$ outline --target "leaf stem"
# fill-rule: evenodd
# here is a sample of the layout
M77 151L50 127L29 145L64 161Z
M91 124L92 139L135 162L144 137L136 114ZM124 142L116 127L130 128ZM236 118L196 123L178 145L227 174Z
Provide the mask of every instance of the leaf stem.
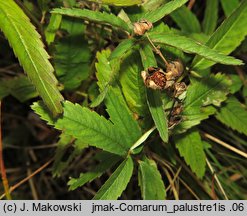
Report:
M4 164L3 153L2 135L1 118L1 103L2 103L0 100L0 168L1 172L2 180L3 185L6 196L7 199L10 200L12 199L10 194L8 181L5 168Z
M161 58L164 62L167 67L169 64L159 49L157 48L149 37L147 33L146 36L148 40L154 49L154 50Z

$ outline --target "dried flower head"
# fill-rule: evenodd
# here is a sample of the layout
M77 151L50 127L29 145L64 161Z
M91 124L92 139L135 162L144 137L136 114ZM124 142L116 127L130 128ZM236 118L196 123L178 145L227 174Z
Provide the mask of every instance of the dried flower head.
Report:
M146 34L144 33L153 27L152 23L146 20L142 20L138 22L136 22L133 24L134 28L134 34L140 36L144 34Z
M182 75L184 68L182 62L178 60L179 61L175 61L169 62L169 63L166 69L166 76L167 80L174 80Z
M174 89L174 97L177 98L185 92L187 88L187 85L183 82L178 83L180 82L176 83L175 82Z
M157 90L158 89L160 90L165 89L166 85L166 80L165 73L161 68L152 67L148 68L148 72L143 70L141 74L144 82L147 87L150 88Z

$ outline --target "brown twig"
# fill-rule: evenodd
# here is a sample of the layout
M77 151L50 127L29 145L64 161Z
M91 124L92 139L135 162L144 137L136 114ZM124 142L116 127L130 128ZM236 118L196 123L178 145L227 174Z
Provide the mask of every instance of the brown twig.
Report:
M9 192L12 192L21 185L26 182L31 178L36 175L36 174L40 172L48 166L54 159L53 157L52 159L51 159L39 168L36 170L31 174L10 188ZM0 200L4 198L7 194L5 193L0 196Z
M11 200L11 196L10 194L8 181L5 168L4 164L3 153L2 135L1 118L1 103L2 103L0 100L0 168L1 172L2 180L3 185L7 200Z
M191 10L194 5L196 0L190 0L187 7L188 7L189 10Z
M166 68L169 64L159 49L157 48L149 37L147 33L146 35L148 40L154 49L154 50L161 58L164 62L166 66Z

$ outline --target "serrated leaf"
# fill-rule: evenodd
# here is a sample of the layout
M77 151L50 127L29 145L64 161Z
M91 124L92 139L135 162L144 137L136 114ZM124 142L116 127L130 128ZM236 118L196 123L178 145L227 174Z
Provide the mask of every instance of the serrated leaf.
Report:
M218 0L207 0L206 3L206 7L204 15L203 24L202 22L203 32L209 35L213 33L217 25L218 15Z
M162 5L158 8L156 10L144 13L141 18L145 19L153 23L157 22L165 16L169 14L180 7L185 4L188 0L174 0L172 1L171 1Z
M226 16L229 16L239 5L239 0L229 0L231 1L227 0L221 0L221 4L224 12Z
M106 97L105 103L107 107L107 111L110 116L110 119L114 124L117 127L122 131L122 133L126 135L126 139L129 145L130 148L138 139L141 135L141 131L139 127L138 123L135 119L134 121L133 115L130 111L127 105L119 88L110 88Z
M121 18L118 17L113 14L109 14L104 12L102 13L98 11L92 11L87 9L67 8L57 8L53 10L52 9L51 13L59 14L68 16L72 17L76 17L82 19L100 23L104 23L104 24L116 27L124 30L128 32L131 32L132 30L128 25L128 24L124 22Z
M43 107L40 107L40 104L35 103L32 107L35 111L35 112L41 116L41 118L49 122L49 124L53 124L57 129L64 131L65 134L70 135L77 139L81 140L89 145L97 147L109 152L120 155L126 155L129 149L126 139L126 135L122 134L120 129L114 126L111 122L106 120L103 116L101 116L95 112L85 107L82 107L78 104L73 104L67 101L64 104L64 112L63 116L59 118L55 121L48 116Z
M135 5L140 4L144 1L142 0L90 0L88 1L96 2L102 4L107 4L117 6L131 6Z
M122 193L126 188L129 182L132 175L133 169L133 161L131 157L127 157L119 166L105 183L100 189L94 197L93 199L96 200L115 200L119 198Z
M147 112L147 106L145 94L145 88L141 75L142 67L140 63L140 61L138 61L139 57L136 53L128 57L123 63L120 71L121 75L120 77L120 81L122 88L123 93L126 99L127 103L131 110L141 116L145 116Z
M233 51L239 46L244 39L247 34L246 22L247 18L247 1L243 1L241 5L222 23L212 35L206 43L205 45L209 47L213 50L220 52L226 55L230 54ZM192 66L193 64L193 69L197 70L201 70L209 67L215 64L214 62L203 59L200 57L196 57L193 61ZM237 60L241 65L242 63L240 61L235 59L235 63ZM230 61L229 59L229 63L230 65Z
M131 51L133 52L133 48L134 48L136 44L136 40L134 39L126 39L122 41L114 50L111 54L109 58L109 60L116 59L121 60L125 57L127 53Z
M175 139L176 148L179 150L180 155L184 158L186 162L191 168L194 173L200 178L204 177L205 172L206 160L206 156L204 150L203 143L200 136L199 132L195 129L192 129L185 134L174 137Z
M234 130L236 130L240 133L247 135L247 110L245 106L239 102L236 98L232 96L226 101L226 105L225 103L216 114L216 118L221 122Z
M170 15L175 22L179 27L181 30L187 33L197 33L201 32L201 28L200 23L197 18L195 14L185 6L183 5L178 9L171 13Z
M70 19L66 18L68 19L63 19L61 28L62 28L69 32L68 36L64 37L58 41L55 46L54 61L55 65L56 73L61 83L63 83L65 90L72 90L78 88L83 80L87 78L89 74L89 67L91 52L87 43L83 38L82 35L84 33L85 27L79 20L71 18Z
M186 95L187 95L184 102L184 109L182 114L183 118L183 122L180 123L177 127L177 129L183 131L191 127L200 123L200 121L206 119L210 115L215 113L216 109L208 105L212 105L219 106L225 100L227 95L229 92L229 87L231 83L225 75L218 73L218 74L210 76L194 82L188 87Z
M45 30L45 35L47 44L49 45L53 42L54 42L55 37L56 35L56 31L58 30L62 20L62 16L59 14L52 14L50 19L49 24Z
M69 187L69 190L74 190L78 188L79 187L81 187L88 182L90 182L99 177L106 172L106 170L110 168L117 163L120 159L120 157L112 154L108 154L108 157L103 160L95 167L90 171L89 171L86 173L81 173L79 177L77 178L71 178L68 183Z
M142 44L141 48L139 50L142 62L142 64L145 71L148 67L154 66L157 66L157 64L152 48L150 44Z
M53 73L54 70L48 59L50 57L45 50L43 45L40 39L40 36L31 23L29 19L13 0L0 1L0 27L3 32L8 40L25 71L32 82L45 103L53 114L55 116L63 112L62 106L60 102L64 99L58 90L57 85L57 81Z
M146 200L164 200L166 197L166 193L164 183L163 183L161 175L154 161L152 160L148 160L144 161L139 161L138 177L138 181L141 189L143 199Z
M175 34L168 33L162 34L150 33L149 36L151 40L155 43L161 44L165 44L169 46L175 47L182 50L187 53L194 53L200 55L200 56L213 61L216 62L229 65L239 65L243 64L242 61L233 57L224 55L204 45L189 38Z

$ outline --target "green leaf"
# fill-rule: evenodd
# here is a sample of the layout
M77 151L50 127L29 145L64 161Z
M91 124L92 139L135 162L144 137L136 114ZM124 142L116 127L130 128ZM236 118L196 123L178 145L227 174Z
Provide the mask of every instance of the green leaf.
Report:
M57 8L53 10L52 10L51 14L52 13L64 15L72 17L76 17L82 19L104 24L116 27L124 30L128 32L131 32L132 30L128 25L128 24L124 22L121 18L118 17L113 14L109 14L104 12L103 13L96 11L92 11L87 9L67 8Z
M55 46L54 61L55 65L56 73L61 83L63 83L65 90L72 90L78 88L83 80L87 78L89 74L89 67L91 52L87 43L82 36L84 32L85 27L79 20L71 18L70 19L66 18L68 19L63 19L61 28L70 32L68 36L64 37L57 42Z
M228 17L239 5L239 0L229 0L231 1L227 0L220 0L221 2L222 7L226 16Z
M138 124L136 120L134 120L133 115L130 111L127 105L119 88L110 88L106 97L106 101L105 102L107 109L108 114L110 115L110 119L114 124L114 125L120 129L122 133L126 135L126 139L129 145L130 148L132 146L134 142L136 142L141 135L141 131Z
M144 13L141 18L145 19L153 23L154 23L160 20L165 16L169 14L186 3L189 0L174 0L172 1L171 1L162 5L158 8L156 10Z
M229 76L232 83L232 85L230 87L230 93L233 94L239 91L243 85L243 82L239 76L240 75L234 74L230 74Z
M46 41L49 46L52 42L54 42L54 41L56 34L57 30L58 30L62 20L62 16L59 14L52 14L50 19L49 24L46 29L45 32Z
M189 38L175 34L168 33L162 34L150 33L149 36L151 40L155 43L161 44L165 44L183 50L184 52L197 54L205 58L219 63L231 65L239 65L243 64L241 60L236 59L230 56L226 56L216 51Z
M168 128L167 117L166 117L161 98L161 93L158 91L147 89L147 97L149 109L156 126L158 131L159 131L160 136L165 143L169 142L168 141Z
M180 155L184 158L186 162L191 168L194 173L200 178L204 177L205 172L206 160L206 156L204 150L203 143L200 136L199 132L195 129L192 129L185 134L181 135L175 137L175 142L176 146L179 151Z
M122 88L123 93L129 106L131 110L141 116L145 116L147 112L147 106L145 94L145 88L141 75L142 67L140 63L140 61L138 61L139 57L136 53L134 53L126 59L125 60L122 65L120 72L121 74L120 81Z
M97 147L109 152L120 155L126 155L129 149L126 139L126 135L121 133L121 130L113 125L110 121L107 121L104 117L99 115L95 112L87 108L82 107L78 104L72 104L71 102L65 101L64 104L64 112L63 116L59 118L55 121L50 118L45 111L44 108L40 107L40 104L35 103L32 107L36 113L40 115L42 119L46 120L49 124L53 124L58 129L64 131L65 134L70 135L77 139L81 140L89 145Z
M247 119L247 111L246 106L245 106L239 102L236 98L232 96L227 100L225 105L221 107L219 111L216 114L216 118L221 122L227 126L237 131L246 135L247 135L247 123L246 125Z
M29 19L13 0L0 1L0 27L8 40L25 71L32 82L45 103L53 114L55 116L63 112L62 106L60 102L64 99L58 90L57 85L57 81L53 73L54 70L48 59L50 57L45 50L41 41L40 36L31 23Z
M110 60L115 59L121 60L125 57L127 53L131 51L133 52L133 48L134 48L136 44L136 40L134 39L126 39L122 41L114 50L111 54L109 58Z
M152 48L150 44L142 44L142 46L139 50L142 62L143 68L146 70L148 67L157 66L157 64Z
M226 55L230 54L233 51L239 46L244 39L247 34L246 22L247 18L247 1L243 1L241 5L222 23L212 35L206 43L205 45L216 51L220 52ZM197 56L194 60L192 64L193 64L193 69L197 70L201 70L209 67L215 64L216 61L212 62ZM240 61L235 59L234 61L237 65L242 63ZM231 61L229 58L229 65ZM238 61L239 63L236 62Z
M28 78L24 75L19 75L19 76L9 79L4 79L0 81L0 98L2 98L8 95L11 95L17 99L21 102L24 102L30 99L38 96L38 94L33 85Z
M187 33L197 33L201 32L201 28L200 23L197 18L195 14L185 6L183 5L178 9L171 13L170 15L175 22L179 27L181 30Z
M131 157L127 157L114 172L110 177L100 189L94 197L93 199L96 200L115 200L119 198L122 193L126 188L128 183L129 182L132 175L133 169L133 161Z
M90 0L88 1L96 2L102 4L107 4L117 6L131 6L135 5L140 4L144 1L141 0Z
M144 200L164 200L166 197L166 193L164 184L162 180L161 175L158 169L156 163L152 160L148 160L144 161L139 161L138 179L142 194L142 196Z
M206 7L203 21L202 25L203 29L203 33L204 32L209 35L213 33L217 25L218 15L218 0L207 0L206 3Z
M218 73L218 74L210 76L194 82L188 87L184 103L183 114L182 112L183 121L177 127L178 130L183 131L191 127L200 123L200 121L206 119L210 115L215 113L216 109L208 105L212 105L219 106L225 100L227 95L229 92L229 87L231 83L225 75Z
M77 178L71 178L68 183L69 187L69 190L74 190L78 188L78 187L82 187L85 184L92 181L97 178L98 178L103 174L110 168L117 163L120 159L120 157L113 154L110 154L108 153L106 158L103 160L101 160L99 164L90 171L89 171L86 173L81 173L79 177Z

